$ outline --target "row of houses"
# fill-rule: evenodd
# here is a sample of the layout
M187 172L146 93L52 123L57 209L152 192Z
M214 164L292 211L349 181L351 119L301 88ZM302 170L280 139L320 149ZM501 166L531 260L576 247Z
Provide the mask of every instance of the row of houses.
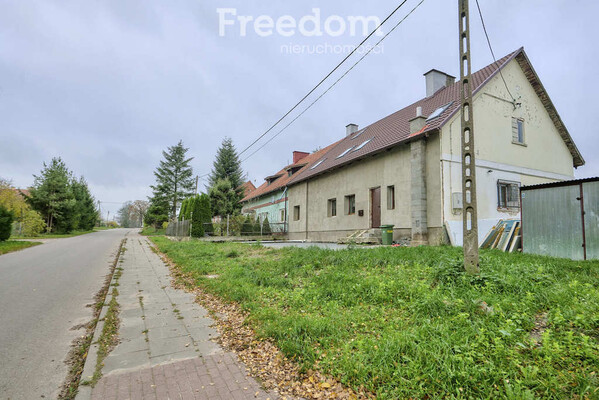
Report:
M336 241L361 230L375 229L386 224L394 225L394 240L421 244L462 243L461 142L461 113L459 87L452 75L433 69L423 75L426 97L364 128L354 124L346 125L345 137L314 153L294 151L292 163L266 178L258 187L248 187L241 212L268 218L274 230L286 233L289 239L316 241ZM584 165L584 160L547 93L524 50L521 48L492 64L472 74L473 92L479 230L480 240L499 219L520 217L519 187L573 179L575 168Z

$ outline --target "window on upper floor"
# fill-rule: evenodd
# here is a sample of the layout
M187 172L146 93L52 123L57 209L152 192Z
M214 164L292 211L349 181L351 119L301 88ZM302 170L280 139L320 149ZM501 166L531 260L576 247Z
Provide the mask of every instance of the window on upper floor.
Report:
M281 222L285 222L285 209L281 209L283 210L280 210L280 220Z
M516 144L525 144L524 129L524 120L520 118L517 118L513 117L512 120L512 142Z
M294 221L299 221L300 219L300 207L299 205L295 205L293 211L293 215Z
M500 180L497 182L498 204L498 208L503 209L520 209L519 183L515 182L505 181Z
M327 213L328 217L335 217L337 214L336 198L332 198L334 199L329 199L327 203Z

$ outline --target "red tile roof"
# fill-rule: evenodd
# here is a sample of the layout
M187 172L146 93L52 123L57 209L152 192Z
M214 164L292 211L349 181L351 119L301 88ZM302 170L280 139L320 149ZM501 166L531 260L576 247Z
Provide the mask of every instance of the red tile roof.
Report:
M249 194L244 197L241 201L244 202L260 197L278 190L284 188L292 178L308 169L325 154L333 148L338 142L336 142L320 150L310 154L296 162L285 167L275 174L267 178L272 178L276 176L280 176L276 180L269 184L265 182ZM294 175L290 177L287 170L301 168Z
M323 162L313 169L305 169L290 180L289 185L297 183L349 163L385 150L418 136L428 134L441 128L461 107L459 82L441 89L431 96L422 99L384 118L330 146L331 150L322 156ZM502 68L518 56L526 57L522 47L514 52L472 74L474 93L481 89ZM428 121L423 129L416 134L410 135L410 120L416 117L416 107L422 107L422 115L428 116L440 107L448 105L447 109L435 119ZM562 123L560 134L570 149L576 166L582 159L571 138ZM357 147L366 142L368 142L357 150L353 150L341 155L352 147ZM554 105L550 104L546 106L548 109Z
M241 185L241 187L243 190L244 196L247 196L256 189L255 185L250 181L247 181Z

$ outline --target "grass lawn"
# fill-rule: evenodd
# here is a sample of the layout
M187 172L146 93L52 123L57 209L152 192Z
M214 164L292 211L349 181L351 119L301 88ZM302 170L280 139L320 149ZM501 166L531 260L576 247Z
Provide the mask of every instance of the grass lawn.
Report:
M156 229L152 227L144 227L141 232L142 235L147 236L164 236L166 233L166 229Z
M41 244L41 243L37 242L17 241L12 241L0 241L0 255L20 250Z
M285 354L296 359L304 368L318 368L357 389L362 384L382 399L419 398L599 398L599 262L582 262L492 251L481 252L481 276L468 276L462 272L460 247L352 249L339 251L289 248L273 250L259 246L227 243L173 242L156 236L153 240L182 270L193 273L198 285L227 300L237 302L250 312L249 320L260 336L273 338ZM205 274L218 275L218 279L206 279Z

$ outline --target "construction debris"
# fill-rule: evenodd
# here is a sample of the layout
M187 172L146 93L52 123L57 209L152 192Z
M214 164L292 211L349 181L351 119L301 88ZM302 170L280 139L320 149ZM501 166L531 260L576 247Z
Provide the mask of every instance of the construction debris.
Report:
M481 243L480 248L497 249L506 252L510 252L521 251L521 245L522 241L521 234L521 220L511 219L509 220L499 220L497 224L492 228Z

